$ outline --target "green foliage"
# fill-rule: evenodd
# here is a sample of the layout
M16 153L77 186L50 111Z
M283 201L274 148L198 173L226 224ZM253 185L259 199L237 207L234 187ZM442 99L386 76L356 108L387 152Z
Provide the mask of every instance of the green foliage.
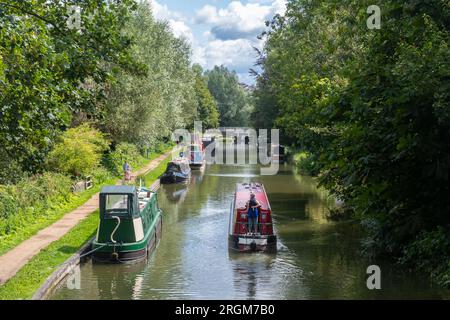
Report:
M0 287L0 300L5 299L29 299L50 275L65 261L71 256L84 244L95 235L95 232L98 225L98 211L90 215L60 239L51 244L34 257L24 267L20 269L16 276ZM169 158L158 165L159 166L145 175L146 182L150 185L164 172L167 162L171 160ZM8 249L4 247L4 238L0 236L0 255ZM28 231L29 225L21 229L21 231ZM89 197L93 194L89 192L85 194ZM0 188L0 200L3 195ZM28 232L26 236L30 236L33 232ZM98 187L91 192L98 192ZM80 198L83 202L88 199ZM14 244L19 243L15 240ZM39 230L38 227L35 231Z
M257 81L257 86L255 90L252 95L254 96L254 104L255 106L251 114L250 119L251 117L250 123L254 128L258 128L270 129L274 128L274 122L278 116L279 112L279 108L277 105L277 100L275 95L271 91L270 84L266 79L260 78Z
M19 163L23 171L35 172L40 170L53 141L70 122L72 114L87 114L96 117L100 116L99 103L104 97L105 88L110 80L115 68L120 67L140 73L145 71L143 67L132 61L129 49L131 44L130 38L121 31L135 5L133 0L117 1L43 1L27 0L21 1L5 0L0 3L0 141L0 152L6 159L13 159ZM71 5L79 6L81 10L81 31L67 25Z
M21 167L28 168L36 166L36 162L42 162L51 141L56 135L59 128L69 121L69 109L63 104L65 86L60 77L63 68L62 63L68 63L66 56L57 53L52 46L50 36L43 31L44 23L35 22L31 19L17 19L12 17L12 13L5 12L4 4L0 4L1 12L0 17L0 56L2 61L3 79L0 83L0 117L1 121L0 132L0 152L9 163L13 159L19 162ZM11 171L17 168L11 167Z
M146 159L142 156L139 150L135 145L127 143L121 143L116 146L114 151L110 152L110 153L106 158L106 165L112 173L113 172L116 176L121 176L123 172L123 163L128 162L133 170L140 166L144 163Z
M249 116L253 109L253 102L251 97L240 84L237 76L235 72L231 72L224 66L215 66L212 70L206 71L205 75L206 75L208 82L208 87L217 104L218 110L220 114L220 125L225 127L242 126L249 126L250 124Z
M18 184L11 186L0 186L0 237L15 232L41 216L47 214L46 211L59 202L64 203L68 201L71 197L70 192L72 184L71 179L61 174L48 172L41 175L37 175L23 180Z
M101 120L104 131L108 133L116 143L125 142L137 144L141 148L154 145L164 137L169 137L173 130L193 125L197 109L196 95L194 90L195 76L191 68L189 59L190 49L186 41L174 37L167 22L158 22L153 17L148 3L143 2L124 29L124 33L135 37L132 49L134 60L147 65L149 71L146 76L137 75L124 70L119 70L116 75L116 80L109 91L106 109L107 116Z
M194 65L193 69L196 74L195 87L196 94L198 106L197 113L197 120L202 121L204 130L205 129L217 128L219 125L219 113L217 109L217 105L207 86L206 79L203 75L203 71L199 65Z
M18 206L16 197L14 197L14 189L11 187L1 186L0 189L0 219L7 219L17 213L18 209Z
M299 170L301 174L313 176L317 176L319 172L318 163L317 165L317 160L314 154L312 154L305 152L299 152L294 155L293 159L296 166Z
M98 211L90 215L60 239L54 242L40 252L27 263L24 267L20 269L16 275L0 287L0 300L13 299L31 299L33 295L45 281L57 268L74 254L82 246L91 238L95 235L95 231L98 225Z
M101 166L100 166L96 168L96 169L92 171L92 175L94 186L102 185L103 184L114 179L114 175L109 171L105 168Z
M436 231L449 228L450 194L449 174L450 166L450 106L448 97L450 60L448 20L450 12L447 1L404 1L384 0L377 4L382 8L382 30L368 30L366 25L368 1L322 1L290 0L285 17L277 16L273 19L265 48L259 60L264 72L257 78L256 111L264 115L263 123L270 123L269 115L276 115L275 125L283 130L287 142L309 153L314 160L321 184L346 203L363 222L370 236L366 250L376 255L387 256L433 274L438 273L448 278L449 245L448 234ZM304 165L307 158L299 159Z
M48 156L48 165L50 169L76 177L85 176L91 174L98 166L102 157L103 152L108 149L108 144L102 133L97 130L92 128L89 124L84 124L78 127L70 129L63 133L58 142Z
M417 268L421 271L432 275L435 280L443 286L449 288L450 286L450 234L449 230L439 226L436 230L430 231L423 231L407 246L403 250L403 255L400 261L403 265L408 267Z
M0 153L0 166L3 170L0 170L0 184L14 184L18 182L26 176L26 173L22 171L22 168L19 162L15 159L9 157L8 155Z
M72 182L69 178L57 173L47 173L22 180L17 185L0 186L0 208L2 215L0 218L0 255L27 239L40 230L48 226L60 218L65 214L75 209L87 201L105 185L114 185L117 181L117 177L107 170L101 167L97 167L92 173L94 184L93 188L78 194L74 194L70 191ZM152 154L150 158L155 158L158 154ZM163 151L167 151L167 147L162 147Z
M154 157L156 153L157 154L160 154L169 151L174 145L174 143L172 142L168 142L168 140L166 141L158 141L152 145L150 149L147 151L152 152ZM150 156L150 160L152 157L152 156Z
M168 158L161 162L156 168L145 174L136 177L136 185L139 186L142 182L142 186L150 187L165 171L168 163L172 160L169 156Z

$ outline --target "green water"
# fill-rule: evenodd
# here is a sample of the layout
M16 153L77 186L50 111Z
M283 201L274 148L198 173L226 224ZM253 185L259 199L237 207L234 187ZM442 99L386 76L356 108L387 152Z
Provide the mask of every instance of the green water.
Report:
M408 275L399 268L380 261L367 261L359 255L359 250L363 235L357 223L330 223L326 218L327 209L335 203L325 192L318 190L313 179L296 174L292 166L284 165L277 176L260 176L259 166L235 166L214 165L201 172L195 172L188 186L163 186L159 192L159 203L164 212L163 237L156 250L148 261L127 265L94 265L89 262L81 266L80 289L69 289L64 281L51 299L366 299L443 298L445 293L431 286L421 275ZM228 252L227 233L228 215L236 182L261 182L265 184L274 214L274 222L279 241L277 254L238 254ZM366 270L371 263L381 266L381 290L369 291L366 285L367 276Z

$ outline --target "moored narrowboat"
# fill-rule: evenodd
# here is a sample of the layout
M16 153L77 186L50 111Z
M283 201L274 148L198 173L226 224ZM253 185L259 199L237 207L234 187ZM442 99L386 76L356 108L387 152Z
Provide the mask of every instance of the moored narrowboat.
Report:
M96 237L92 244L93 258L94 262L110 262L114 263L134 261L144 259L153 251L156 246L157 242L161 237L162 229L162 212L158 205L157 194L145 188L138 188L134 186L107 186L102 189L100 193L100 221Z
M205 149L211 144L215 142L215 137L207 134L205 134L204 136L203 134L202 143L203 149Z
M273 231L272 211L270 205L264 186L259 183L238 183L236 189L234 199L232 203L229 219L229 249L241 252L275 252L277 248L277 238ZM250 224L249 214L251 209L251 195L255 195L252 199L257 201L258 206L257 221L256 226Z
M160 181L162 184L166 184L175 183L185 182L190 179L191 171L190 167L189 162L186 158L180 157L168 163L165 173L161 176Z
M286 160L285 147L281 145L272 145L271 153L272 157L272 162L282 164L286 162Z
M200 144L191 144L189 147L189 163L191 168L194 169L198 169L204 166L205 162L205 150L204 150L202 145Z

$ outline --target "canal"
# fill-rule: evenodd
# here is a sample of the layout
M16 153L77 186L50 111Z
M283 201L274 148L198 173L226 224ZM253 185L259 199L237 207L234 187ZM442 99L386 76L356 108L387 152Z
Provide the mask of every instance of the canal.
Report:
M80 289L69 289L63 282L53 295L51 299L367 299L442 298L444 293L432 287L419 276L407 275L399 268L380 261L370 263L360 256L359 249L364 237L357 223L343 222L331 222L326 219L327 210L335 203L324 191L318 189L313 178L298 175L290 165L283 165L276 176L260 176L259 166L247 165L238 166L210 165L202 172L195 171L189 185L175 185L163 186L158 193L160 206L164 212L163 237L156 250L147 261L128 265L98 265L87 262L81 266ZM236 182L258 181L264 183L274 212L274 222L279 241L277 254L240 254L229 252L227 241L228 214ZM366 289L367 266L374 263L379 264L382 272L382 289L373 291Z

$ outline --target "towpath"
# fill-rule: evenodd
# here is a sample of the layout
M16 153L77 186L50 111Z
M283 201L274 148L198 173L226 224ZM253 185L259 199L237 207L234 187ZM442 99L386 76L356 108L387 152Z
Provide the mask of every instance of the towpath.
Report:
M33 236L4 254L0 258L0 286L14 276L28 261L54 241L58 240L68 232L82 220L98 209L99 203L99 192L85 203L73 211L68 213L51 225L43 229ZM145 166L131 175L133 181L138 176L144 174L154 169L163 161L170 156L172 151L170 151L151 161ZM117 184L122 183L119 180Z

